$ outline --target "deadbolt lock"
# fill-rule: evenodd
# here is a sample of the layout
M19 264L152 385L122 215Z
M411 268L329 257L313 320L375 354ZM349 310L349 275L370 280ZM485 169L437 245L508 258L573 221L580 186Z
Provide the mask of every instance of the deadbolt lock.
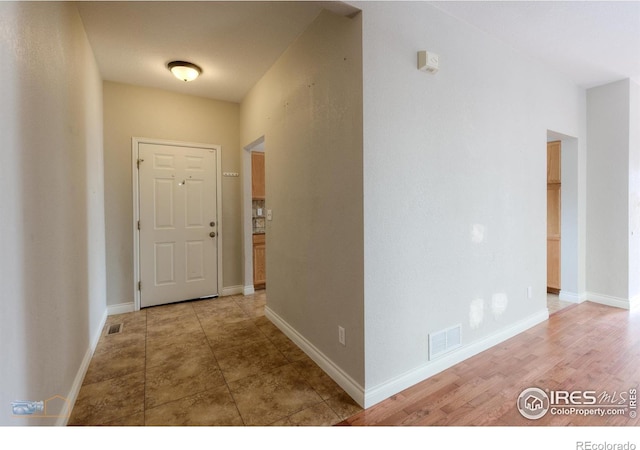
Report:
M213 222L210 222L210 227L214 227L215 226L215 222L211 221Z

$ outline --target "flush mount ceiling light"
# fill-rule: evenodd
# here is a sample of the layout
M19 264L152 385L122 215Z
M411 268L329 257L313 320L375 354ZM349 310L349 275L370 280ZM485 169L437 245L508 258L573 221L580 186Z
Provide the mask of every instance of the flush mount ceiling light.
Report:
M167 66L172 73L179 79L186 82L191 81L197 78L201 73L202 69L195 64L183 61L171 61Z

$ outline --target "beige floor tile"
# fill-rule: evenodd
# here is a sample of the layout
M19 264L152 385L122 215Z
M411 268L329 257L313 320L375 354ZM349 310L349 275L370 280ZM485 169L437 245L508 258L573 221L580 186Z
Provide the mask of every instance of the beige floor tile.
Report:
M106 333L106 331L110 325L121 323L123 324L122 331L124 333L146 333L146 310L142 310L135 312L108 316L103 332L103 337Z
M209 343L213 349L224 349L236 346L240 343L247 344L265 340L265 336L253 322L252 320L247 320L229 323L216 323L208 321L203 324L203 328Z
M129 328L119 333L109 335L103 334L98 343L94 352L94 355L112 351L117 351L124 348L140 346L144 347L146 339L146 331L143 329L133 330Z
M289 363L282 353L266 338L262 341L255 342L248 344L241 344L237 346L220 350L213 348L214 354L227 382L238 380L247 377L266 372Z
M172 425L177 426L192 425L215 426L225 426L244 425L242 420L227 386L219 386L219 387L152 408L148 408L145 412L145 424L165 426Z
M270 339L274 339L284 335L282 331L278 328L265 316L261 316L253 319L255 324L261 331L264 334Z
M195 313L190 315L177 318L170 318L154 321L148 321L147 326L147 338L156 339L161 338L176 337L191 334L198 331L202 332L200 323Z
M199 318L203 318L207 316L212 315L219 317L224 317L225 314L231 314L237 311L242 312L241 308L238 305L233 299L233 297L225 297L221 298L216 298L198 301L193 303L193 307L194 311Z
M338 396L344 392L340 386L320 368L317 364L307 357L307 358L292 363L292 365L321 397L325 400L332 397Z
M90 384L110 379L145 370L145 341L140 339L136 339L120 347L115 345L106 344L100 349L95 352L83 380L83 384ZM104 338L108 341L113 337Z
M269 424L265 426L274 427L290 426L294 426L294 425L289 419L289 417L286 417L282 419L270 424Z
M258 297L248 297L237 297L235 300L238 305L249 317L254 318L264 316L264 311L266 304L266 297L262 296Z
M164 364L152 367L146 367L145 407L150 408L208 390L226 384L222 374L212 354L209 349L208 355L205 351L196 357L175 359Z
M269 372L249 377L229 383L229 387L245 424L250 425L268 425L317 404L323 401L292 366L288 365Z
M342 421L336 414L326 403L323 402L303 410L299 412L295 413L288 417L289 424L295 426L330 426Z
M232 303L222 307L214 306L202 307L197 309L197 316L203 327L209 328L221 323L230 323L248 320L249 316L233 301Z
M86 375L84 383L69 421L70 425L106 425L119 426L154 425L234 425L315 426L336 424L361 410L307 355L263 315L267 293L263 290L249 296L235 296L180 303L148 308L138 312L109 316ZM123 323L122 333L105 336L109 324Z
M147 367L152 367L176 360L194 358L202 354L209 354L211 350L205 335L201 330L196 330L195 332L182 334L177 336L170 336L162 338L147 339L146 360Z
M145 384L144 373L142 371L96 383L83 385L80 391L69 420L69 425L100 425L112 422L119 419L144 412L144 390Z
M330 398L325 401L337 415L341 419L339 420L344 420L362 411L362 408L348 395L343 392L336 396Z
M147 323L149 324L171 320L176 320L192 316L195 314L192 304L189 302L183 302L181 303L177 303L152 307L146 309L147 313Z
M110 422L102 424L108 426L117 426L121 427L128 426L144 426L144 412L140 412L130 416L122 417Z
M220 298L215 298L200 300L192 302L192 306L197 314L203 312L211 310L218 310L235 307L237 305L234 299L234 296L227 296Z
M569 306L573 305L573 303L561 300L560 300L558 295L547 293L547 306L550 314L557 312Z
M297 361L301 359L307 358L307 355L268 319L264 316L254 319L254 322L261 332L266 335L269 339L283 354L289 362Z
M280 334L269 338L270 340L275 346L285 357L289 362L297 361L309 358L302 349L301 349L292 341L285 335L280 332Z
M281 332L266 316L260 316L262 317L253 318L254 323L267 335L273 332Z

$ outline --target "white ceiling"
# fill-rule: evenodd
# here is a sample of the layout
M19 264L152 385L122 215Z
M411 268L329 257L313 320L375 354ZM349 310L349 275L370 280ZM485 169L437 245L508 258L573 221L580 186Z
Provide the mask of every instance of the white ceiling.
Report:
M323 7L344 15L354 14L358 9L339 2L288 1L284 2L147 1L100 2L78 2L78 8L103 78L107 80L171 90L203 97L239 102L292 42L315 18ZM625 78L640 80L640 0L617 2L576 1L570 2L542 1L475 1L465 2L449 1L431 2L434 6L480 29L565 74L577 84L586 88ZM181 82L171 76L165 65L171 60L187 60L203 67L203 76L190 84Z
M241 101L245 94L264 74L293 41L317 16L323 8L345 15L357 12L354 8L338 2L295 2L237 1L225 2L203 1L190 2L182 1L124 1L78 2L78 8L102 76L106 80L177 91L187 94L235 102ZM203 70L202 76L193 82L185 83L174 78L165 66L172 60L184 60L199 65Z
M580 86L587 88L626 78L633 78L640 83L640 1L444 1L431 3L436 7L478 28L563 73Z

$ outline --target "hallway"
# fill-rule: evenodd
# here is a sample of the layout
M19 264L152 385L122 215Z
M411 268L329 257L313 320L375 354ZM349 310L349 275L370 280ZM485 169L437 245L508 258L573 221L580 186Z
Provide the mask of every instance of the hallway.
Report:
M362 409L308 357L263 315L267 291L259 291L254 295L234 296L181 303L144 309L138 312L110 316L89 367L68 425L205 425L212 426L255 425L299 425L316 426L337 424ZM121 333L107 335L110 325L122 323Z

